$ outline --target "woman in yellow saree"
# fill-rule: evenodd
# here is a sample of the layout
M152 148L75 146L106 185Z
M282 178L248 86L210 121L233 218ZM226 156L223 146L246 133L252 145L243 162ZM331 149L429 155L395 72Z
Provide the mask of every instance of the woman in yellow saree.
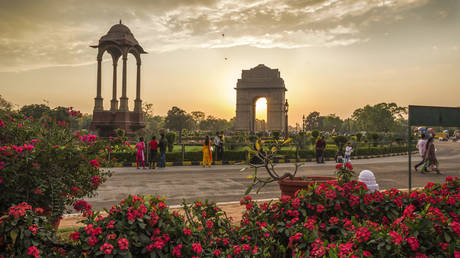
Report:
M210 167L212 163L212 158L211 143L209 139L209 136L206 136L203 146L203 167L209 166Z

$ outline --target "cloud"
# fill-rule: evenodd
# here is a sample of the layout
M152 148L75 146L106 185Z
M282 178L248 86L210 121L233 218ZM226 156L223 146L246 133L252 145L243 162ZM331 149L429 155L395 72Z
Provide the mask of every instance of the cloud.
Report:
M94 49L88 47L93 44L120 18L127 24L143 47L150 52L160 52L194 48L224 48L243 46L266 48L285 48L324 47L345 46L367 41L370 37L363 32L364 28L375 22L399 15L404 11L426 4L428 0L271 0L159 0L155 1L145 0L132 1L118 0L93 1L87 0L76 1L66 0L17 0L0 2L0 61L0 71L14 71L61 65L77 65L94 61L95 57Z

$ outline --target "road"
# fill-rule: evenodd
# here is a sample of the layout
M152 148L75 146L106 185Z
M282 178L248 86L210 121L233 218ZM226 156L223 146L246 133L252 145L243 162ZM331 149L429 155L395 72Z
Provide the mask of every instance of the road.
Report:
M132 168L112 168L113 175L99 188L96 197L86 199L97 210L108 208L117 203L129 194L158 195L167 197L167 204L172 205L180 204L184 198L188 202L207 199L216 202L227 202L240 200L251 180L245 177L250 174L248 171L240 172L244 165L222 165L209 168L204 168L200 166L168 167L163 169L147 170ZM369 159L352 161L357 178L361 170L368 169L373 171L381 189L398 188L402 189L408 187L408 156L401 156ZM437 154L440 164L441 176L434 173L423 174L412 171L412 187L422 187L428 182L443 182L446 176L460 176L460 143L444 142L436 142ZM297 171L299 176L311 176L315 175L326 176L334 176L336 163L327 161L325 164L307 163ZM250 193L256 199L279 198L280 191L277 183L272 183L263 188L258 195ZM279 164L275 167L280 171L292 171L294 164ZM420 159L419 155L413 155L413 167Z

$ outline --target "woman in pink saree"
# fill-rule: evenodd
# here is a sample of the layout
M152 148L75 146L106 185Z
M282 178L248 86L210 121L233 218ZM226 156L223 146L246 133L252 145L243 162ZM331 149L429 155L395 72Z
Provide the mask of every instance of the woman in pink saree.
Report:
M135 146L137 150L137 156L136 154L137 164L137 168L138 170L141 163L144 169L146 169L145 164L145 156L144 152L145 148L145 145L143 137L140 137L139 141Z

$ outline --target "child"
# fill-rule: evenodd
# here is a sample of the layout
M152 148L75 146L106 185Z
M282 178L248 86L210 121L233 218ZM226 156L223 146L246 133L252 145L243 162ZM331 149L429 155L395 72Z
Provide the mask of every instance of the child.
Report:
M345 150L345 156L344 161L345 163L349 163L351 161L350 159L352 151L353 153L353 149L351 143L352 142L348 142L348 143Z
M139 169L139 168L140 162L145 170L146 169L145 164L145 154L144 156L145 145L143 137L140 137L139 142L140 143L137 143L135 147L136 147L137 151L137 169Z

